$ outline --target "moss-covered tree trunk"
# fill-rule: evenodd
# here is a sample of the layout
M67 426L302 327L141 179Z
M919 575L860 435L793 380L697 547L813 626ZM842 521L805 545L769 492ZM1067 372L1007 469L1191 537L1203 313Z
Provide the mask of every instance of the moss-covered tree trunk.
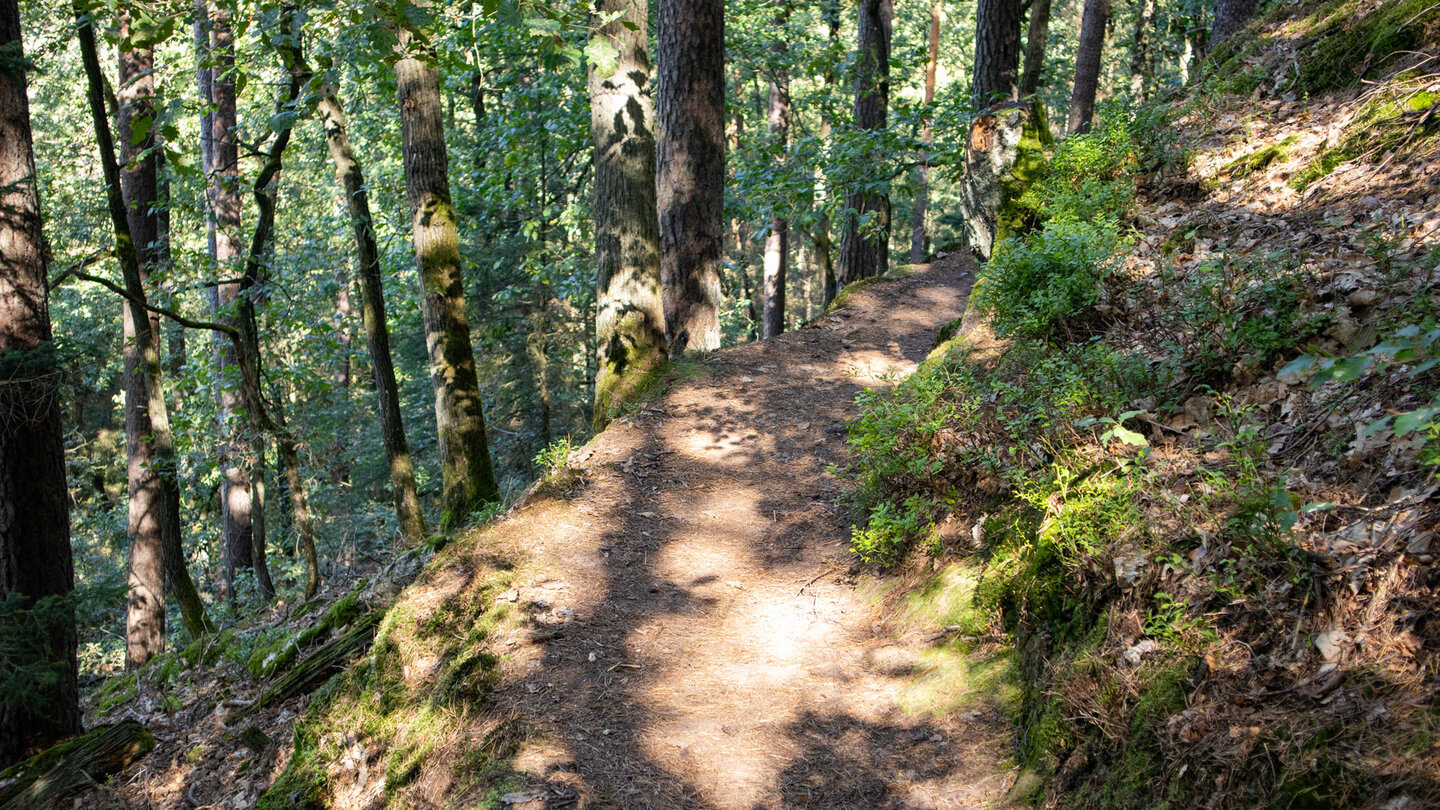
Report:
M854 109L854 125L859 130L877 132L888 127L889 67L893 8L891 0L861 0L859 7L858 39ZM885 273L888 263L888 249L891 219L889 194L857 188L847 193L843 229L840 243L838 281L842 285ZM871 221L862 230L861 218Z
M22 45L20 13L16 0L0 0L0 46L6 58L0 64L0 209L7 214L0 218L0 375L7 383L0 387L0 600L17 610L0 614L0 630L7 634L6 676L20 678L28 700L0 700L0 767L13 762L31 748L47 746L79 730L75 623L67 597L74 588L68 517L68 496L61 425L59 379L48 309L46 246L42 235Z
M668 347L672 356L695 350L710 351L720 346L720 270L723 253L723 214L725 137L724 0L658 0L657 196L661 242L662 283Z
M648 0L603 0L598 6L599 13L621 15L597 30L596 39L615 47L617 54L613 71L591 64L588 82L594 150L594 204L597 280L596 321L596 374L593 419L596 430L603 429L617 405L631 395L637 382L663 362L667 351L661 283L660 241L656 189L656 142L648 42Z
M447 175L448 166L438 72L434 56L409 31L401 29L399 40L400 59L396 63L404 167L407 193L412 212L413 237L417 266L423 291L422 310L434 390L443 475L442 520L448 525L463 519L475 508L500 498L489 455L477 373L463 291L456 216Z
M424 516L420 505L413 464L401 415L398 387L390 348L381 264L362 167L349 139L343 107L332 85L321 87L318 110L328 149L345 196L354 233L362 299L362 316L375 386L382 438L388 462L392 492L400 534L406 546L413 547L424 541L426 534Z
M82 736L46 750L0 774L0 810L31 810L68 807L67 800L94 787L148 754L156 746L152 735L137 722L127 721L115 725L98 727Z

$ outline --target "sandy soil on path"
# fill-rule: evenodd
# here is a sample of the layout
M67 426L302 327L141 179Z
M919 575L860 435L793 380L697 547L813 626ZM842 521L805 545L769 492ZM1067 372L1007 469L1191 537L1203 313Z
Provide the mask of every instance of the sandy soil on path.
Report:
M962 314L974 264L955 255L903 279L875 284L855 293L846 307L803 330L710 355L692 380L619 422L571 458L581 481L564 499L520 508L508 521L527 541L533 571L517 592L532 616L527 640L508 651L495 709L521 722L527 733L513 766L531 787L507 795L509 805L524 808L942 808L996 804L1011 782L1009 728L995 712L968 712L961 718L910 716L896 702L919 670L920 640L892 634L854 587L846 516L835 504L842 485L826 468L846 460L844 423L855 415L855 394L911 371L934 345L936 328Z

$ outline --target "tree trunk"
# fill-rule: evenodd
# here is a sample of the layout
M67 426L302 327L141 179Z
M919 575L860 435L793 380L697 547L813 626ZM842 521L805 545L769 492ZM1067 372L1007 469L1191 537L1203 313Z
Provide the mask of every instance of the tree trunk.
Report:
M434 54L425 51L408 30L400 31L399 56L396 66L406 189L412 212L415 254L423 293L422 310L434 389L443 474L442 525L455 525L482 504L498 500L499 494L488 450L478 379L463 291L456 217L447 176L448 163L441 115L439 79Z
M413 465L402 421L397 382L390 349L381 265L362 167L349 140L344 110L333 86L327 85L321 88L318 109L329 152L345 194L355 238L362 297L362 314L377 398L382 438L386 452L399 530L405 546L413 547L425 541L426 527L419 501Z
M210 206L215 226L213 258L222 283L214 288L215 317L220 322L237 326L237 310L242 268L241 227L242 205L236 134L237 121L233 34L230 23L231 12L221 3L209 15L209 98L201 100L214 106L208 134L211 159ZM227 597L234 599L234 577L237 570L254 566L251 546L254 536L250 475L255 460L241 410L242 404L236 377L239 362L233 342L217 337L216 351L220 437L222 536Z
M764 282L763 337L771 338L783 333L785 326L786 292L789 256L789 219L774 211L771 218L771 228L766 240L764 259ZM777 59L769 91L767 116L771 134L781 165L776 170L783 168L783 155L788 143L791 110L788 70L784 64L787 57L786 29L789 18L789 8L784 6L772 21L781 38L772 43L771 48Z
M351 297L352 283L348 266L342 265L336 272L335 322L338 328L338 342L342 353L337 363L333 376L334 387L348 412L353 373L352 353L354 312ZM329 472L331 483L344 491L349 491L351 471L344 434L338 430L328 452L330 457Z
M724 0L658 0L657 198L661 241L661 268L667 342L672 356L719 348L720 267L723 254L724 134Z
M1212 49L1230 36L1244 29L1253 15L1257 4L1257 0L1219 0L1216 10L1209 45Z
M306 577L305 582L305 599L311 599L319 592L321 582L318 567L318 559L314 538L313 522L305 487L301 474L295 440L292 434L284 433L278 439L277 444L281 463L290 493L292 514L297 535L302 539L301 547L305 562Z
M150 385L159 383L160 332L158 318L123 301L123 377L129 506L127 532L130 540L126 621L126 668L137 669L164 650L166 631L165 577L163 532L170 522L167 512L179 505L167 500L159 473L152 421L152 407L166 408L162 391L149 392ZM154 130L155 115L152 46L136 41L129 7L118 8L120 42L117 101L121 172L118 168L123 209L138 280L142 288L157 260L158 226L158 190ZM87 38L93 50L93 31L87 22L82 27L82 48ZM146 366L153 355L156 367L154 375L147 374ZM135 132L135 121L142 120L145 131Z
M1024 4L1019 0L978 0L976 11L975 65L972 86L972 107L977 113L998 102L1004 102L1017 99L1020 50L1020 35Z
M882 132L887 126L891 29L893 8L891 0L860 0L859 13L854 119L856 128L862 131ZM839 284L844 285L884 273L887 269L891 211L888 193L853 190L846 197L845 221L840 244ZM878 224L867 225L868 234L861 234L861 217L878 220Z
M1022 98L1033 94L1037 91L1044 67L1048 38L1048 30L1051 11L1051 0L1033 0L1030 11L1023 73L1020 80L1018 95Z
M7 676L20 678L26 690L25 701L0 700L0 767L7 766L32 749L46 747L79 730L75 622L67 597L74 588L68 516L68 496L61 425L59 381L48 311L46 254L36 183L18 4L15 0L0 0L0 47L6 55L0 67L0 209L7 213L0 221L0 377L8 381L0 389L0 602L18 609L0 614L0 630L24 639L6 653ZM34 627L28 634L19 629L24 623Z
M1137 16L1132 49L1130 69L1130 97L1132 102L1142 102L1148 100L1149 88L1153 78L1155 51L1153 40L1153 32L1156 8L1156 0L1137 0Z
M929 145L932 138L932 123L929 109L934 102L941 18L941 2L933 0L931 7L928 46L924 91L924 102L927 112L921 134L923 145L919 157L920 165L917 170L918 187L914 204L910 259L912 264L919 264L924 261L926 250L926 220L928 205L929 163Z
M667 351L661 284L661 259L656 186L656 143L648 42L648 0L602 0L599 12L622 15L596 31L597 40L608 42L618 50L615 71L605 76L592 63L588 78L594 153L594 209L596 244L597 288L595 331L597 364L593 417L595 431L603 429L617 407L631 395L638 381L664 361Z
M829 305L838 292L838 287L831 235L831 218L827 207L831 193L823 168L816 166L816 201L821 206L812 239L819 265L822 272L822 308ZM823 12L827 28L827 40L832 51L838 47L841 17L839 0L827 0ZM820 140L828 148L831 139L832 125L829 115L822 112L820 123ZM827 98L836 82L836 73L831 59L827 64L823 79Z
M1090 131L1097 92L1105 34L1110 8L1110 0L1085 0L1076 63L1067 131L1073 134L1082 134Z

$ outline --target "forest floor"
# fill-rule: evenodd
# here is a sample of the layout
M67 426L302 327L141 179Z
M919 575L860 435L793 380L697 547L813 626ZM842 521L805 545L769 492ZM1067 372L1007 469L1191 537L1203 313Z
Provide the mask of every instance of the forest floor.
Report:
M981 698L957 716L930 716L901 709L938 628L907 623L853 576L847 513L836 505L844 483L828 470L846 462L845 423L856 414L856 394L911 372L936 344L936 328L962 315L975 267L969 259L954 254L896 281L872 284L849 295L845 306L799 331L709 355L690 381L620 421L572 457L571 469L582 480L569 500L524 506L496 529L525 539L534 573L507 596L531 606L536 626L508 642L494 711L522 719L526 738L513 757L512 771L526 782L503 798L516 807L749 808L796 807L943 808L995 803L1012 783L1010 725L995 702Z

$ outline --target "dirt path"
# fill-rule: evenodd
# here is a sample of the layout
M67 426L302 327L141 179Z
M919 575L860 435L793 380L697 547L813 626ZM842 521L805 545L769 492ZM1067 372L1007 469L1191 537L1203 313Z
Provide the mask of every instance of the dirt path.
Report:
M516 536L540 539L528 549L537 574L523 578L519 597L531 612L530 638L508 652L497 707L521 721L528 733L514 766L532 787L506 797L512 805L528 808L943 808L996 803L1010 783L1008 727L994 711L969 712L963 718L908 716L896 699L918 673L922 642L916 633L896 637L852 584L846 517L834 504L842 483L825 471L845 459L844 422L855 414L854 397L863 387L885 385L890 374L910 372L933 346L936 328L962 314L973 264L952 256L913 276L860 290L845 309L805 330L711 355L698 377L617 424L571 460L584 474L571 497L520 509L510 520Z

